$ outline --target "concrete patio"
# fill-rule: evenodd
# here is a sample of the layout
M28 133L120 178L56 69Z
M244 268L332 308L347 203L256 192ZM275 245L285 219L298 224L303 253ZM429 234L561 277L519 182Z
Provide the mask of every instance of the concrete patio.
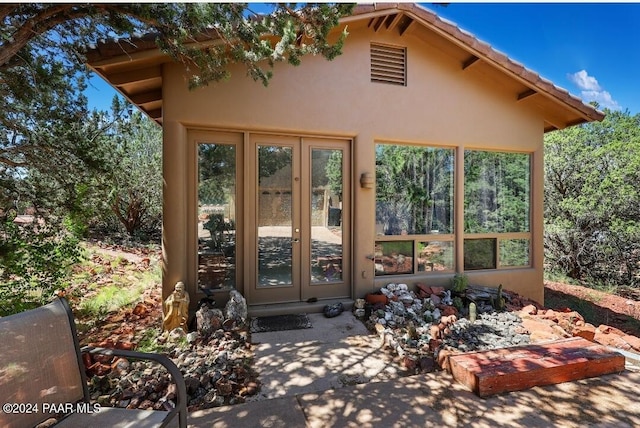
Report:
M640 393L640 372L631 363L623 373L498 395L482 399L455 382L449 374L443 372L406 376L386 351L381 351L378 336L372 336L352 314L346 312L336 318L328 319L319 314L310 314L312 329L253 334L252 340L256 347L256 368L263 386L261 392L248 403L199 411L189 414L189 427L379 427L466 426L481 427L510 426L546 427L551 426L574 427L592 426L605 427L627 427L640 426L640 406L636 403Z

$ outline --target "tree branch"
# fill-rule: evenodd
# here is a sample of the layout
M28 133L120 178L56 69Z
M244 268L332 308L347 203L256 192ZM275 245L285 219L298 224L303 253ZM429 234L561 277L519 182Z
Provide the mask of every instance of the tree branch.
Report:
M75 5L67 4L60 4L54 5L31 17L12 34L10 38L11 42L3 43L0 52L0 66L4 65L12 58L33 39L61 23L78 16L70 16L63 13L72 9ZM86 10L80 15L86 14Z

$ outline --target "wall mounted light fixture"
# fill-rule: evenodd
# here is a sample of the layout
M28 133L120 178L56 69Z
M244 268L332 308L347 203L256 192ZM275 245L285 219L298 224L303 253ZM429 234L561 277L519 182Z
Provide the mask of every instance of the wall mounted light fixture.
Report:
M375 180L373 175L370 173L366 172L361 174L360 181L361 187L364 188L370 189L374 187Z

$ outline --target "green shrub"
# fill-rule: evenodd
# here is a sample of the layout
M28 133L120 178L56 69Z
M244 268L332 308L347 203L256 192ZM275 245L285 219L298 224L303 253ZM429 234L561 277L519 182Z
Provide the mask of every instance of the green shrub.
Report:
M82 252L77 239L65 229L61 230L42 220L36 218L31 224L18 225L9 219L0 225L0 316L5 316L45 304L52 299L56 291L65 288L73 265L81 260Z

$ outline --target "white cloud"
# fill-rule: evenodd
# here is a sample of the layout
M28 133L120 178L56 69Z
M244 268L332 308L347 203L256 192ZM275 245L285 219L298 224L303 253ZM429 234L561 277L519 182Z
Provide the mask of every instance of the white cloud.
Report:
M586 70L582 70L572 74L568 75L569 79L580 89L583 91L600 91L601 89L595 77L589 76Z
M589 75L586 70L582 70L567 76L581 91L581 96L583 100L587 102L596 101L601 108L608 108L612 110L621 110L621 107L619 103L613 99L610 93L602 88L595 77Z

